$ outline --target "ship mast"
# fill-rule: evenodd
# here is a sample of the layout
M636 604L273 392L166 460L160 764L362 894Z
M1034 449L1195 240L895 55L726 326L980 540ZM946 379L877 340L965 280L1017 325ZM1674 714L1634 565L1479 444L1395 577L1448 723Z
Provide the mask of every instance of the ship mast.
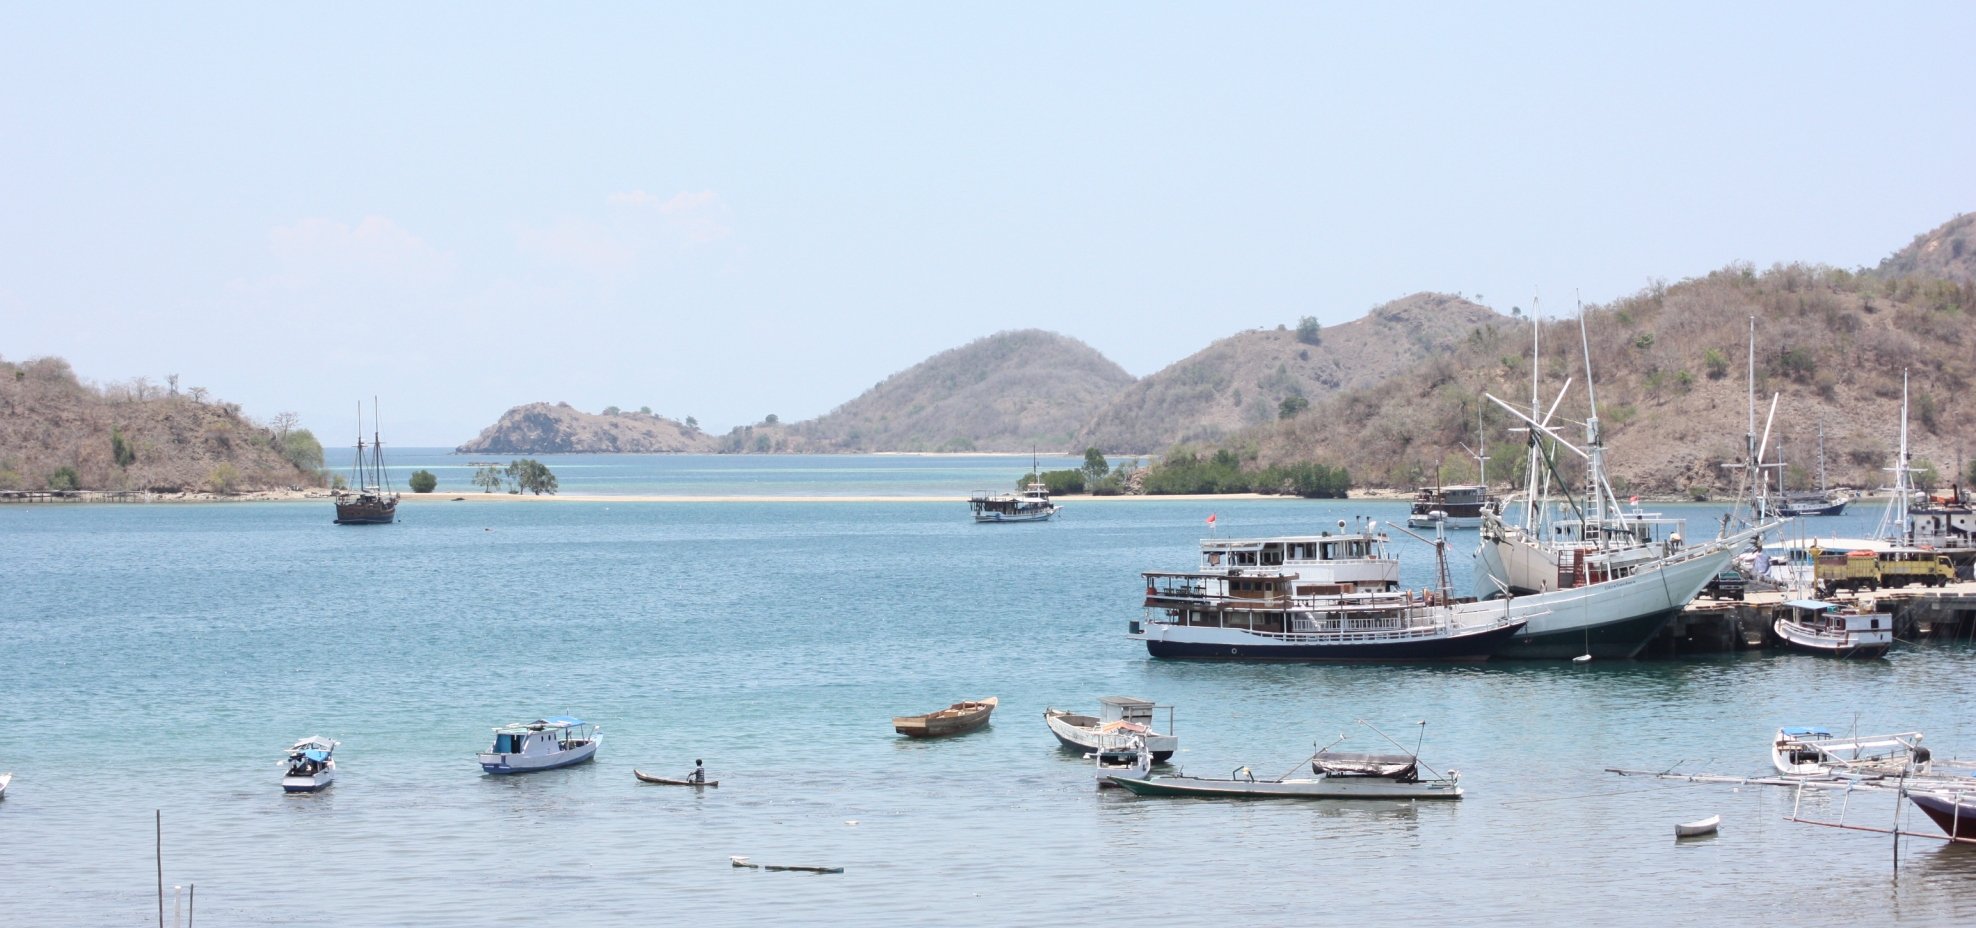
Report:
M1900 544L1907 544L1910 528L1909 523L1912 488L1909 477L1908 420L1908 373L1904 368L1899 447L1897 460L1891 469L1895 475L1893 495L1883 515L1875 536Z

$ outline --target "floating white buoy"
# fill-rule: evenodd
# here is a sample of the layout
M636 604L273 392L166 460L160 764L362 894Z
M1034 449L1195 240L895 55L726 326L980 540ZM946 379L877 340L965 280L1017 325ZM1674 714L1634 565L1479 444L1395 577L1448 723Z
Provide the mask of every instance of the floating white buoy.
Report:
M1574 663L1583 663L1591 661L1593 659L1591 653L1586 653L1572 659Z

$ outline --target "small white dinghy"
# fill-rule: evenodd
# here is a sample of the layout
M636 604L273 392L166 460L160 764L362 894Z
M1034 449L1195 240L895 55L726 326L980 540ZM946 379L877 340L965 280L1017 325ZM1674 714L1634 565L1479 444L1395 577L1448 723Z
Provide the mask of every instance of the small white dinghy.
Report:
M287 759L283 762L284 772L281 783L285 793L312 793L327 789L335 780L336 765L331 754L339 742L318 736L310 736L299 740L289 747Z
M5 792L7 787L10 784L13 774L11 773L0 774L0 799L4 799Z
M1680 823L1675 826L1675 835L1677 839L1703 836L1713 834L1718 831L1721 820L1721 815L1715 815L1694 822Z
M1135 779L1143 779L1151 775L1153 756L1145 741L1150 729L1136 723L1120 720L1100 725L1097 750L1087 753L1086 757L1094 760L1097 788L1102 789L1118 787L1112 777L1119 776Z

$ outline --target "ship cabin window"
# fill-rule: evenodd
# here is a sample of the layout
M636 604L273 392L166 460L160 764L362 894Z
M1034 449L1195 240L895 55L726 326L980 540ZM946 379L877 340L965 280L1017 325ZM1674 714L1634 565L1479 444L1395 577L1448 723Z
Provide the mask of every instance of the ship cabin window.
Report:
M514 736L509 734L498 734L493 749L493 753L516 753L516 748Z
M1255 551L1239 551L1231 553L1231 562L1238 566L1256 566L1257 562L1257 556Z
M1261 563L1265 566L1280 566L1283 562L1283 547L1279 544L1269 544L1264 546L1261 555Z
M1321 545L1322 552L1321 556L1323 560L1332 560L1336 558L1336 543L1326 542Z

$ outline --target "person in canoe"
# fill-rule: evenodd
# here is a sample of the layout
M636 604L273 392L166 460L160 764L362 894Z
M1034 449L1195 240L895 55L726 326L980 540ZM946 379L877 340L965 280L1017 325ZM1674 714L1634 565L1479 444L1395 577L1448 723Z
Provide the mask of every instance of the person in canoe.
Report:
M696 759L695 763L695 767L691 773L687 775L686 779L696 785L706 783L706 778L703 763L701 759Z

